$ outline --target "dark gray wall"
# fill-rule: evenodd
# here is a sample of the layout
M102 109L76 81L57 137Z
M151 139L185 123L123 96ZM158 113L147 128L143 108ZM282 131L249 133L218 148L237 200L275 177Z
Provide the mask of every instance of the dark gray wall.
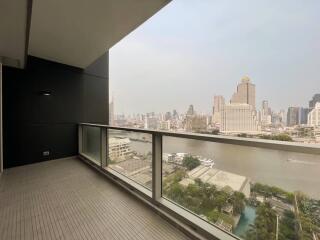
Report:
M78 139L77 124L80 122L87 122L107 124L108 120L108 52L85 70L80 69L56 63L29 56L26 69L22 70L6 67L3 70L3 107L4 141L4 166L5 168L69 156L76 155L78 151ZM50 151L50 156L43 156L43 151ZM51 92L50 96L43 96L44 91Z

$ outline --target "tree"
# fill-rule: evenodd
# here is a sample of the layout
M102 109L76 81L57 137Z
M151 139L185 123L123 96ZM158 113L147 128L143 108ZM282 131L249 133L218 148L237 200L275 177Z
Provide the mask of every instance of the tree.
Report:
M211 134L216 135L218 135L220 131L218 130L220 129L213 129Z
M296 230L298 229L297 222L295 219L295 216L293 212L291 211L285 210L283 215L281 218L279 226L279 240L284 240L288 239L293 240L298 240L298 235Z
M184 203L184 196L185 198L184 188L178 183L173 183L170 187L166 192L166 196L170 199L171 199L180 204L183 203Z
M240 133L236 136L246 138L249 136L245 133Z
M234 192L231 197L230 200L233 206L233 211L235 215L238 215L242 213L245 208L245 195L243 193L239 192Z
M200 164L200 160L196 157L190 156L192 155L188 155L183 158L183 163L182 161L183 166L187 168L189 170L191 170L199 166Z
M265 139L271 140L284 141L288 141L292 142L293 140L289 135L285 134L281 133L283 134L273 135L261 135L260 138Z
M254 222L254 223L247 232L245 238L247 240L273 240L275 239L276 231L276 212L271 208L270 204L266 203L264 203L259 205L256 212L257 216Z
M214 223L217 222L221 214L217 209L214 209L208 213L207 216L208 220Z

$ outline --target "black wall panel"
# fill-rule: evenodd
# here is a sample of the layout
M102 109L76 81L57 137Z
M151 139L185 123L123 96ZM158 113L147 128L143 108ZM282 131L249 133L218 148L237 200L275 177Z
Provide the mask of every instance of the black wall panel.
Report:
M28 63L26 69L22 70L6 67L3 70L3 114L4 136L4 166L5 168L38 162L47 160L76 155L78 150L78 139L77 124L80 122L87 122L107 124L108 120L108 52L90 66L88 71L56 63L33 57L28 57ZM46 156L42 155L44 151L50 151L50 155ZM49 92L50 96L43 95L44 92Z

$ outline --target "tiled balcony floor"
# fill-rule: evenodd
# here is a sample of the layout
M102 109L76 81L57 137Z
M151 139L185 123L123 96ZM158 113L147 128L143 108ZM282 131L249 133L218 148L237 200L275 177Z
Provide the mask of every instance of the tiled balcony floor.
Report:
M136 240L141 239L163 239L167 240L176 239L188 239L188 237L171 225L134 197L121 189L76 158L67 158L35 164L5 170L0 179L0 239L10 240L15 239L39 239L43 240L58 239L105 239L109 240L118 239Z

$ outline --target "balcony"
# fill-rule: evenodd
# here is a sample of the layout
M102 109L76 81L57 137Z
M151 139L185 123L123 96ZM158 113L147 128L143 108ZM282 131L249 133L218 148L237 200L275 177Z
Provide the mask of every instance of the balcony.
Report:
M316 146L279 142L194 134L155 131L140 129L122 128L93 124L79 124L79 156L50 161L8 169L3 172L0 179L0 217L0 239L241 239L247 239L245 232L254 220L243 221L244 216L255 215L255 220L259 215L258 208L264 204L270 207L269 212L270 232L274 231L274 239L295 239L284 235L285 222L290 216L296 220L291 230L304 235L306 239L319 239L319 227L319 178L314 177L319 173L320 149ZM186 164L185 158L200 158L200 165ZM235 198L245 203L244 208L236 204ZM205 192L208 201L199 201ZM222 207L210 209L213 205L219 205L218 198ZM212 161L207 157L213 150ZM253 156L256 164L249 161ZM238 223L229 224L230 219Z
M190 239L178 230L131 195L122 190L96 171L90 168L76 157L72 157L8 169L2 175L0 179L0 239L106 239L110 240L115 239Z
M318 239L320 232L320 198L318 174L320 170L320 149L317 145L221 136L169 132L117 127L93 124L79 124L79 137L80 155L84 160L104 174L120 182L124 188L135 192L152 206L156 212L164 212L178 221L183 230L185 225L191 227L191 231L209 239L251 239L255 236L261 236L261 239L293 239L299 236L303 236L307 239ZM262 236L267 228L267 236ZM259 225L263 219L264 225Z

